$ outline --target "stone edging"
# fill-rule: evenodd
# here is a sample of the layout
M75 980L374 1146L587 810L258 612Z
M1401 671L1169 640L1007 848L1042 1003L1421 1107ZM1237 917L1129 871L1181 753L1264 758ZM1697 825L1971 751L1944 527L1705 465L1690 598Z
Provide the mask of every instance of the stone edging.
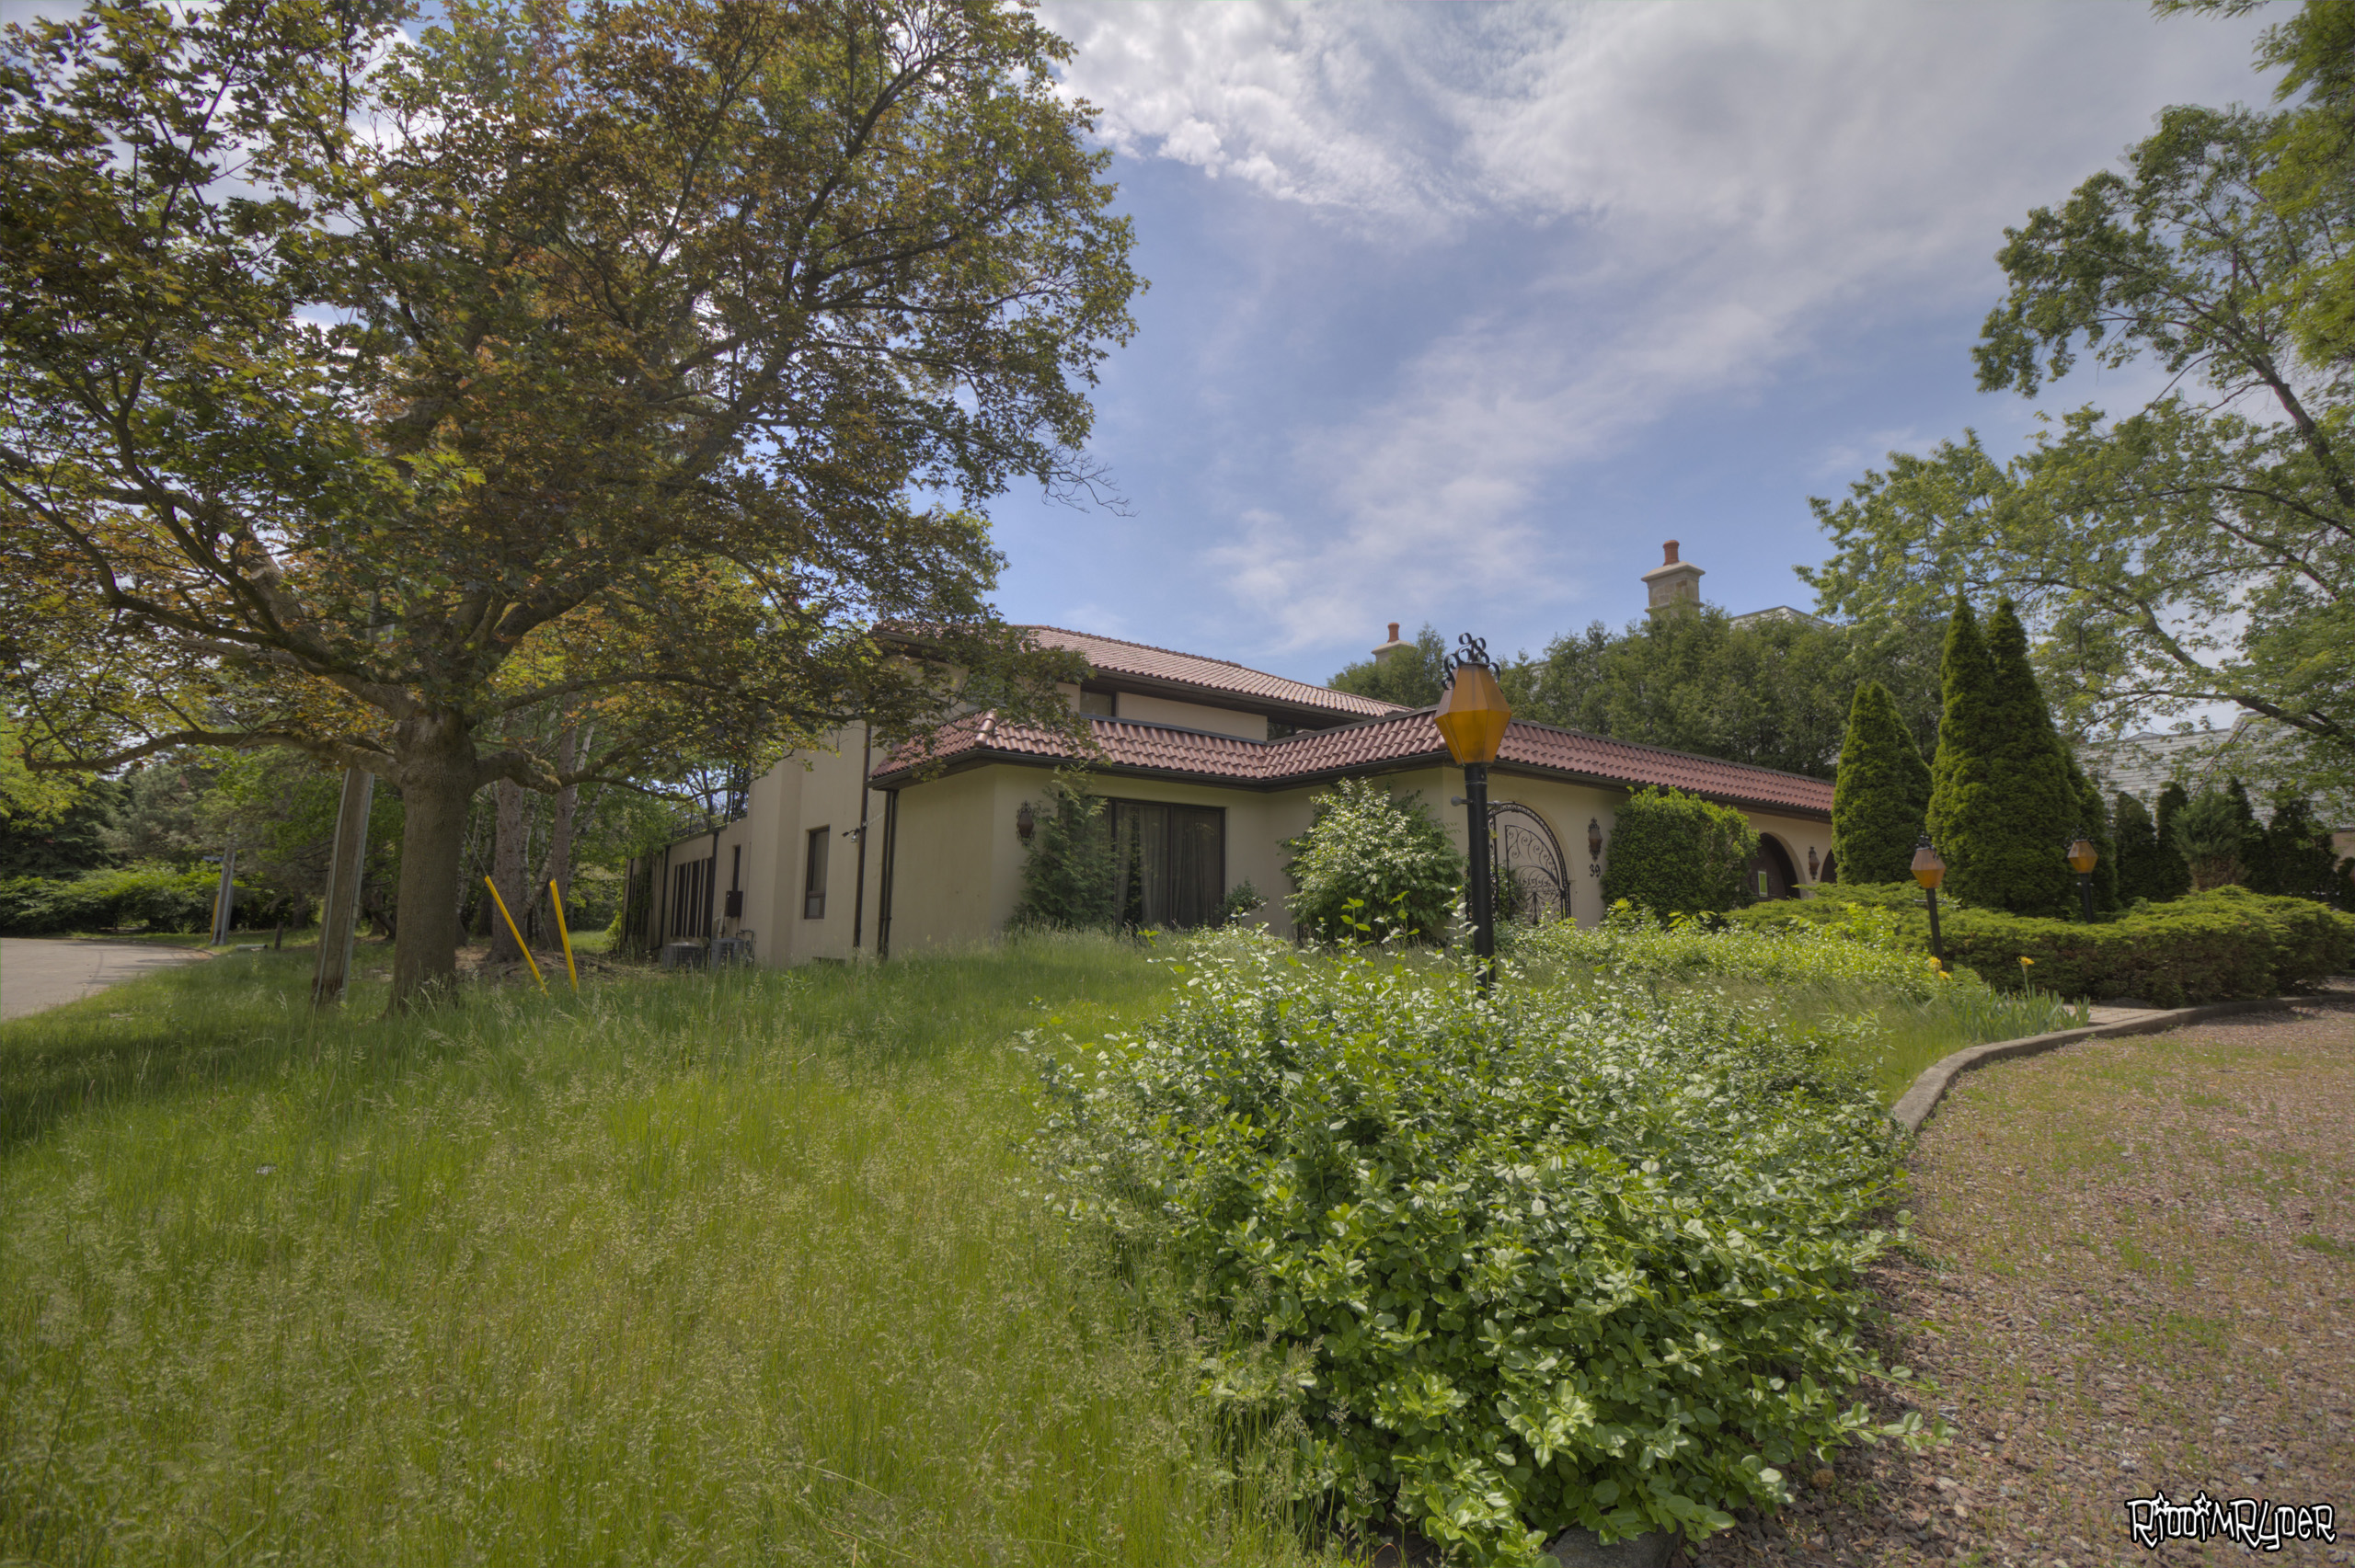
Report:
M1975 1046L1952 1053L1924 1070L1889 1113L1908 1132L1917 1132L1959 1075L1995 1060L2039 1054L2084 1040L2156 1033L2213 1018L2291 1005L2291 998L2276 997L2237 1000L2149 1013L2140 1017Z

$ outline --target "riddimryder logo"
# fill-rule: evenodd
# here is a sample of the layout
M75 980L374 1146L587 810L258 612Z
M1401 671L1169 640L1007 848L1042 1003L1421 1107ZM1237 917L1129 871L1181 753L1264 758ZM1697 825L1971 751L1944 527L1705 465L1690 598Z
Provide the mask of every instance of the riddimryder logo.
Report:
M2220 1535L2249 1551L2279 1551L2286 1541L2317 1539L2336 1544L2335 1512L2330 1504L2294 1505L2248 1497L2218 1502L2202 1490L2182 1503L2170 1501L2162 1491L2145 1498L2129 1498L2124 1505L2132 1539L2142 1547L2154 1550L2165 1539L2195 1539L2203 1542Z

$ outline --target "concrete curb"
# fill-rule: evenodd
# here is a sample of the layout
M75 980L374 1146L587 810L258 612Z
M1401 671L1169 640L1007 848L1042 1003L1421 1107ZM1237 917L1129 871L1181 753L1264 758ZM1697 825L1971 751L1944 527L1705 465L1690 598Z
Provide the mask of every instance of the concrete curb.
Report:
M2146 1013L2142 1017L1974 1046L1951 1054L1924 1070L1889 1113L1892 1118L1910 1132L1917 1132L1954 1082L1962 1074L1995 1060L2037 1055L2085 1040L2156 1033L2215 1018L2291 1005L2293 999L2278 996L2231 1001Z

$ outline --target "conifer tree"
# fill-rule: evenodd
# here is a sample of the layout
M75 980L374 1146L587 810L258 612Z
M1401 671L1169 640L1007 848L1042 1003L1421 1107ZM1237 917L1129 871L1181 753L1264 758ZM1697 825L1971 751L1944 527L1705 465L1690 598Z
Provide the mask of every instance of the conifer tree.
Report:
M2163 891L2166 871L2158 853L2158 839L2151 814L2138 796L2121 791L2115 795L2113 830L2118 872L2118 895L2122 903L2130 904L2137 899L2157 900L2169 895Z
M2026 636L2008 601L2000 604L1993 624L1995 637L1983 637L1967 601L1958 597L1941 670L1944 704L1929 816L1930 833L1949 867L1947 886L1961 902L2023 914L2055 915L2065 911L2071 877L2062 853L2077 828L2078 811L2058 738L2027 661Z
M2229 779L2224 794L2231 802L2241 834L2239 883L2257 891L2272 892L2279 878L2264 824L2257 816L2244 781L2235 776Z
M2315 817L2310 801L2292 789L2277 790L2272 798L2273 813L2264 833L2268 882L2260 885L2252 875L2250 885L2256 891L2298 897L2315 897L2327 892L2337 859L2330 836Z
M2119 866L2116 845L2100 792L2062 741L2062 754L2077 813L2077 831L2090 841L2097 855L2091 877L2096 911L2111 912L2120 908Z
M1840 753L1833 805L1833 859L1839 878L1852 884L1907 881L1915 844L1926 819L1932 788L1931 775L1891 694L1880 682L1867 681L1856 686Z
M2191 891L2191 874L2174 830L2174 819L2188 804L2189 795L2181 782L2172 782L2160 791L2155 808L2155 834L2159 847L2154 861L2156 871L2154 885L2157 890L2147 895L2156 901L2180 898Z

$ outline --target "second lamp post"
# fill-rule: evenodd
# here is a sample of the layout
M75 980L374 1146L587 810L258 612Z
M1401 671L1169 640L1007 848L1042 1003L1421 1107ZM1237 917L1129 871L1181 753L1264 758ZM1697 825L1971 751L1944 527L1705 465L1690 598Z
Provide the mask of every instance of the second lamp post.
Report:
M1459 638L1460 648L1446 660L1451 671L1448 688L1433 716L1453 761L1464 769L1466 794L1469 903L1481 983L1485 990L1492 982L1495 944L1493 876L1488 820L1487 766L1496 759L1511 718L1511 709L1495 677L1483 641L1465 633Z

